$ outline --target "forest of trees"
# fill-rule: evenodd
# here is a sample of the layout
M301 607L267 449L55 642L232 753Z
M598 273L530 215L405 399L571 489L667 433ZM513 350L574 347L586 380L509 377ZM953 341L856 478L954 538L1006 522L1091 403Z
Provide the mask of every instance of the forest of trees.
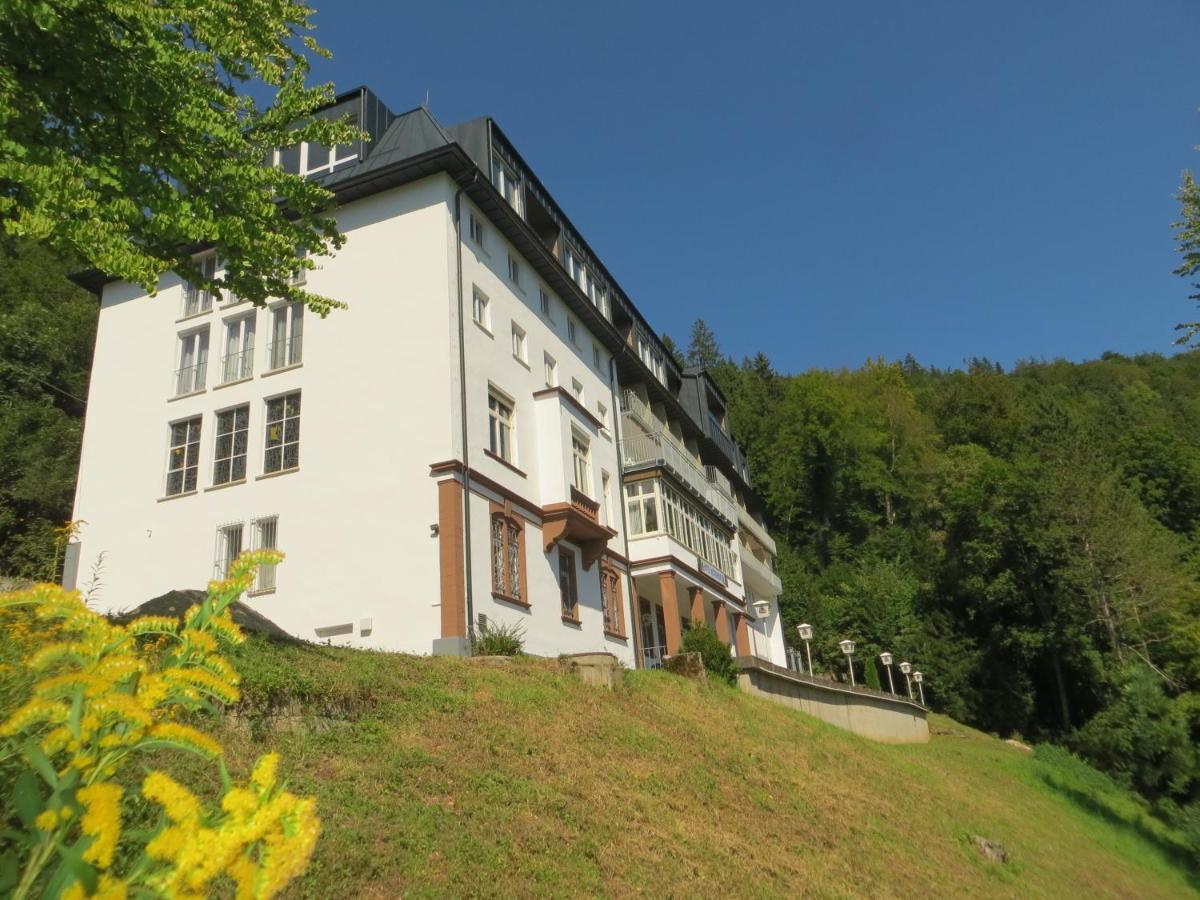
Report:
M1200 352L1104 358L1086 363L1025 363L1008 372L985 360L971 360L962 370L942 371L904 362L869 361L859 369L780 374L763 355L737 363L723 355L711 330L698 321L686 351L686 362L708 367L727 396L734 433L742 441L778 547L788 639L802 620L815 625L814 661L820 671L844 672L836 641L854 637L860 665L888 649L926 672L926 696L937 709L990 732L1064 744L1138 790L1161 814L1200 833L1200 415ZM47 579L54 569L54 530L69 518L96 315L94 299L65 280L68 264L39 246L0 240L0 574ZM861 671L868 683L880 684L875 665Z
M919 665L930 704L960 720L1000 735L1064 744L1139 791L1165 816L1200 833L1200 421L1200 352L1129 357L1111 354L1090 362L1028 362L1008 372L986 359L969 360L961 371L925 368L916 361L867 361L860 369L780 374L762 354L736 363L722 354L712 330L697 321L683 361L709 368L728 399L733 430L743 444L779 550L783 614L790 642L800 621L813 623L819 638L812 647L818 670L842 672L846 664L835 643L846 636L857 641L856 659L867 662L886 649ZM879 672L868 663L865 678L878 685Z

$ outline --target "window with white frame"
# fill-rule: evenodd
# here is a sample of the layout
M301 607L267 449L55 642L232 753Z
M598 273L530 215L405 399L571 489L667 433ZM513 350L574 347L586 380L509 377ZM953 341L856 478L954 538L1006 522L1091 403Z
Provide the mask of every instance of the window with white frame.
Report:
M565 251L565 267L572 280L576 282L581 288L586 290L586 275L587 269L583 262L582 257L579 251L567 243Z
M213 575L214 579L225 579L229 577L233 566L242 551L243 543L243 526L241 522L223 525L218 527L216 533Z
M278 550L278 516L273 515L255 519L251 522L252 550ZM261 564L257 570L255 585L250 593L266 593L276 589L276 564Z
M569 317L567 322L568 328L568 338L571 344L578 346L577 335L577 327L575 321Z
M250 377L253 371L256 318L252 313L226 322L224 354L222 364L222 383L228 383Z
M514 403L494 390L489 392L489 449L494 454L507 462L515 464Z
M198 468L202 417L196 416L191 418L171 424L166 487L166 496L172 496L192 492L197 489Z
M540 306L541 314L548 320L553 323L552 304L550 295L545 288L539 288L540 300Z
M270 399L266 403L264 474L286 471L298 468L300 460L299 448L300 434L301 392L297 391L286 395Z
M493 183L496 188L513 209L520 213L522 212L521 191L521 185L519 177L514 168L493 153Z
M357 159L358 155L353 145L336 145L329 147L313 142L299 142L286 147L276 148L273 155L273 163L289 173L310 176L317 176L329 173L336 169Z
M547 387L558 387L558 373L556 360L548 353L544 353L544 373L545 383Z
M598 401L597 406L597 418L601 421L603 430L607 431L609 427L608 409L604 403Z
M528 363L527 352L527 342L526 333L517 323L513 322L511 327L512 331L512 348L513 356L522 363Z
M510 281L519 288L521 285L521 267L520 262L511 252L508 256L508 276Z
M476 286L474 286L472 297L472 312L474 321L483 328L490 332L490 302L488 297Z
M218 291L205 289L202 285L184 282L184 304L183 315L187 317L211 310L215 299L220 303L220 295ZM217 270L217 259L215 253L210 253L195 260L204 279L215 279Z
M236 408L216 413L216 440L214 449L213 484L218 485L240 481L246 478L248 442L249 404L245 404Z
M602 523L612 528L613 522L611 508L611 477L609 472L602 470L601 479Z
M270 369L275 370L302 363L304 305L300 303L292 303L273 309L272 314L271 343L268 350Z
M590 445L586 438L572 430L573 484L575 488L586 495L591 496L590 476L589 472L590 456Z
M730 546L730 536L716 526L711 517L681 492L667 484L662 485L664 517L666 529L671 536L730 577L737 578L733 551Z
M296 255L297 264L291 269L288 279L288 283L292 286L302 286L306 284L307 278L307 267L301 263L307 258L307 249L303 247L296 247Z
M471 240L481 249L485 249L485 228L481 219L472 211L469 215L469 232Z
M203 390L206 382L209 342L209 327L202 328L179 335L179 366L175 374L175 395L180 396Z
M663 357L652 339L639 325L636 330L636 348L638 356L644 364L660 382L665 383L665 374Z
M657 491L657 479L646 479L625 484L627 522L630 537L660 532L660 521Z
M578 379L572 378L571 385L573 397L582 404L585 402L584 397L584 388L582 384Z
M597 369L601 368L602 355L599 347L594 341L592 345L594 367Z

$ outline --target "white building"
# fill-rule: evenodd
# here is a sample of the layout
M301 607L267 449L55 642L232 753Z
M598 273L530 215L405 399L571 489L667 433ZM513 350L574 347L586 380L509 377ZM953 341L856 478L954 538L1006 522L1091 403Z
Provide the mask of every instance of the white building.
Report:
M607 650L630 665L655 665L678 646L682 629L703 617L740 653L784 662L773 544L761 522L742 454L727 432L724 398L703 371L679 371L651 328L493 121L485 118L444 130L424 108L395 116L368 90L342 94L327 115L353 114L374 140L347 148L299 147L281 154L278 163L322 180L337 196L336 218L347 244L307 277L312 290L350 303L322 321L297 306L257 307L164 278L157 296L93 272L78 277L102 298L74 516L87 522L65 579L82 582L103 552L102 607L129 608L171 589L203 586L245 548L274 546L288 555L276 572L264 573L248 601L263 614L300 638L418 653L463 653L479 621L523 624L527 652L549 655Z

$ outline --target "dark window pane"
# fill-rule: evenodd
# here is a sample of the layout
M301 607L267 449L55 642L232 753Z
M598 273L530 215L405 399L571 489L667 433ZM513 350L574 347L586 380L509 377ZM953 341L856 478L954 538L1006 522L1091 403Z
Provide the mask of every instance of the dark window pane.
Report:
M238 429L246 429L248 425L249 406L245 406L235 410L235 424Z
M283 468L293 468L299 465L299 448L298 444L285 446L283 453Z
M310 142L307 146L307 167L309 171L327 166L329 162L329 152L328 148L322 145Z
M246 458L242 456L234 459L232 463L232 480L240 480L245 478L246 472Z
M267 450L265 457L265 471L270 472L278 471L281 466L281 451L277 448Z
M172 446L185 443L188 429L187 423L177 423L172 426L171 439Z
M230 456L233 443L233 439L231 435L225 434L217 438L215 454L216 458L226 458Z
M272 400L268 401L267 410L267 417L268 421L276 421L282 418L283 408L283 398L277 398Z
M233 436L233 455L244 455L247 450L247 431L237 431Z
M167 488L167 494L170 495L180 493L182 489L182 471L173 471L168 475Z
M185 470L184 487L185 491L192 491L196 489L197 474L197 470L193 468Z
M298 144L288 147L282 148L280 153L281 167L284 171L294 174L299 174L300 158L300 148Z
M193 467L198 464L199 448L199 443L188 444L186 459L186 466Z
M287 419L284 424L284 441L287 443L293 443L299 440L299 430L300 424L299 419Z
M214 483L221 484L228 482L230 479L230 465L228 460L216 462L214 469Z
M285 398L286 402L286 415L290 417L299 415L300 411L300 393L296 393Z
M276 447L282 442L282 426L279 422L274 424L269 424L267 428L266 442L268 447Z

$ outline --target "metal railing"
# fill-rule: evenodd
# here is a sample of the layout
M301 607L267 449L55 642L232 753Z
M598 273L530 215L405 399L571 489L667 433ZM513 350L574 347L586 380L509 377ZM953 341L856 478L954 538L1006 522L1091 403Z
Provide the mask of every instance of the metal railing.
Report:
M647 669L658 669L662 668L666 650L666 646L643 647L643 667Z
M762 524L758 522L746 508L739 505L738 510L738 522L739 528L750 534L773 556L777 555L777 547L775 542Z
M658 465L668 470L706 503L731 526L737 524L737 512L733 501L719 490L691 457L682 450L667 431L628 437L620 442L621 460L626 468L642 465Z
M175 396L180 396L202 390L205 386L206 381L207 361L203 363L178 369L174 374L174 382Z
M706 475L709 481L713 483L726 497L732 498L733 494L731 484L728 478L715 466L709 465L705 467Z
M620 398L620 405L621 411L633 415L647 430L653 430L662 426L657 422L648 404L644 401L633 391L627 388L621 391Z
M228 383L250 377L253 370L253 347L236 353L228 354L222 359L222 384Z
M268 345L268 355L270 370L275 370L298 364L302 361L302 335L297 335L285 340L274 341Z

